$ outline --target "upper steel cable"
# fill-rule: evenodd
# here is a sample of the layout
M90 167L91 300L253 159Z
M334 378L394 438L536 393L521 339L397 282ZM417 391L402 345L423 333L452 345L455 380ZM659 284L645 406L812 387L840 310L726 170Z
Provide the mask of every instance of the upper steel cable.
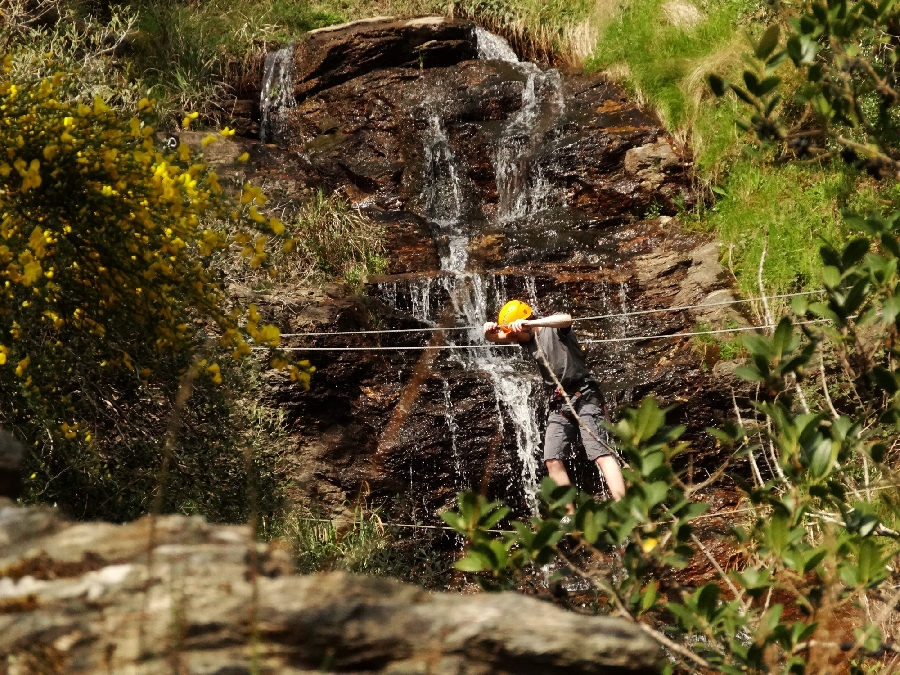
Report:
M752 302L762 300L762 296L742 299L663 308L614 313L575 318L573 322L579 322L615 318L622 318L652 314L682 311L691 309L719 307ZM391 329L327 332L316 332L282 333L281 337L302 337L350 335L392 334L401 333L442 332L473 330L480 329L482 326L464 326L460 327L429 327L406 329ZM823 293L823 290L815 290L795 293L766 296L766 299L779 299L804 296Z

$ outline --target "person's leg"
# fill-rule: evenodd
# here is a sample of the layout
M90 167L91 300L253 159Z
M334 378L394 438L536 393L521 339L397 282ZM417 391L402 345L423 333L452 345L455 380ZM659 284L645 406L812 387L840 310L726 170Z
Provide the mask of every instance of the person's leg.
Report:
M557 484L562 486L572 484L568 475L563 461L559 459L549 459L544 461L549 475Z
M571 481L566 470L562 457L566 447L574 440L575 430L567 418L558 412L551 412L549 416L544 441L544 459L549 475L558 485L565 486L570 485ZM570 504L567 511L574 514L574 507Z
M599 456L595 461L603 476L606 482L613 500L618 501L625 495L625 488L624 479L617 458L612 455Z
M592 398L582 403L578 410L578 414L587 429L579 429L588 459L595 462L603 477L609 489L612 498L616 501L620 500L625 493L624 481L617 459L611 450L611 444L608 433L600 425L603 418L603 413L599 406L599 402Z

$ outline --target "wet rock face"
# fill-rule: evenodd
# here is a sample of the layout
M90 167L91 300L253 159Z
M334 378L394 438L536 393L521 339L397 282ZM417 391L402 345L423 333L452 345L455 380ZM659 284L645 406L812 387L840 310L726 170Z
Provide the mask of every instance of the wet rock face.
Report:
M314 34L307 42L271 56L262 94L268 117L260 122L269 143L251 149L253 168L268 180L340 192L387 227L390 274L368 280L365 297L332 288L315 308L272 314L285 332L417 329L421 332L322 336L293 341L293 346L430 348L406 351L318 351L308 355L318 368L310 393L279 384L272 392L285 408L298 444L294 457L295 497L337 512L358 497L395 498L415 519L433 521L461 489L475 488L511 504L520 515L534 507L533 489L543 472L540 448L547 394L537 382L535 368L516 348L486 350L478 328L510 297L525 299L541 314L567 310L577 318L600 317L577 324L589 364L603 386L609 412L652 392L676 408L671 421L685 424L696 441L698 468L711 448L698 432L731 410L730 394L686 339L629 338L684 333L699 323L741 325L747 320L729 307L616 317L611 315L732 299L729 279L719 264L718 246L704 237L684 233L673 215L694 201L689 185L690 160L652 117L599 75L567 75L516 61L508 47L469 23L432 20L365 22ZM570 466L582 488L599 492L597 472L575 451Z
M345 191L358 205L390 211L411 211L432 220L460 219L470 236L499 231L515 242L513 262L561 260L586 247L599 251L605 242L597 233L648 213L674 214L679 206L692 204L684 160L664 135L657 122L599 76L566 77L532 71L501 61L468 60L448 68L378 68L300 98L296 108L285 111L287 131L274 140L304 155L316 180L328 189ZM507 171L519 171L520 176L498 176L497 158L507 151ZM525 192L525 204L512 204L504 190ZM513 119L531 104L537 121ZM551 246L539 239L551 231L560 241ZM522 218L537 205L542 216L537 219ZM302 74L294 91L307 91ZM444 139L437 156L433 153L436 138ZM460 195L445 194L453 183ZM536 205L526 200L540 198L546 203ZM353 33L353 41L361 40L365 33Z
M172 516L120 525L64 522L51 508L16 508L7 500L0 499L0 661L9 673L107 673L115 675L171 672L210 675L262 673L283 675L319 672L384 673L435 673L451 675L512 675L539 672L584 675L659 673L661 650L633 624L617 618L580 615L513 593L470 595L433 594L397 581L335 573L303 577L291 574L292 564L284 551L253 542L249 528L208 524L198 518Z

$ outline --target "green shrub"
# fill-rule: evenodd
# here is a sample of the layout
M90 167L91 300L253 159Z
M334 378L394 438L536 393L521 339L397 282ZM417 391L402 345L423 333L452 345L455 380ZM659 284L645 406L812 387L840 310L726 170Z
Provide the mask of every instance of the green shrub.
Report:
M97 515L128 493L145 505L150 471L159 471L161 451L178 443L179 415L189 437L201 436L211 423L221 424L225 394L209 390L196 409L185 409L177 396L199 382L198 391L222 382L226 364L250 354L249 337L259 345L278 346L278 328L262 325L257 312L228 308L223 283L211 264L217 253L237 244L251 267L265 264L271 236L283 233L284 225L257 213L265 198L258 189L247 184L238 201L224 194L215 175L184 146L172 154L159 149L147 120L153 104L143 99L137 117L123 117L98 97L88 104L78 99L74 79L60 72L50 78L12 76L12 56L4 60L0 99L5 122L0 128L0 322L0 422L35 449L29 457L29 499L54 500L81 515ZM309 384L309 373L278 357L273 362L303 385ZM118 517L134 516L140 509L130 497Z

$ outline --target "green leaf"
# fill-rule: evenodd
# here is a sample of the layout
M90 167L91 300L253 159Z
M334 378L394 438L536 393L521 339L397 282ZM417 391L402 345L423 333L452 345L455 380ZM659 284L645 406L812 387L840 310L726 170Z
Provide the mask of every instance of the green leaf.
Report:
M650 582L641 595L641 611L646 612L652 608L656 601L658 588L657 582L655 580Z
M866 625L864 629L856 629L854 632L856 637L856 641L862 645L862 648L870 652L875 652L881 648L883 638L882 633L879 627L871 623Z
M727 81L715 74L710 74L708 77L708 81L711 89L716 97L722 97L727 92L729 85Z
M746 69L743 73L743 79L747 89L751 94L758 96L759 79L755 73Z
M708 620L711 620L717 607L720 589L716 583L710 583L701 588L697 596L697 606L699 610L705 614Z
M752 382L764 383L766 379L757 369L747 366L739 366L732 372L738 378Z
M767 28L754 50L756 57L761 60L765 60L770 56L777 46L780 38L780 28L776 23Z
M862 237L853 240L845 246L841 258L842 266L845 270L857 264L869 250L870 242L868 238Z
M668 485L666 482L656 481L643 486L643 489L648 506L651 508L661 503L666 499L668 492Z
M601 520L600 515L590 512L585 514L582 526L583 536L586 541L593 545L597 540L599 536L601 527Z
M823 267L822 274L823 282L827 288L834 289L840 286L841 278L841 272L837 267L829 266Z
M452 528L456 531L462 534L466 534L466 528L462 516L455 512L449 511L444 511L439 516Z
M491 528L503 519L508 514L510 509L504 506L502 506L497 508L492 512L482 518L481 525L486 529Z
M751 105L755 105L754 100L742 89L734 85L731 85L731 89L739 99L746 103ZM751 125L745 121L746 126L745 130L749 129ZM739 126L741 121L742 120L738 120Z
M771 76L761 81L758 85L756 95L761 98L773 91L781 82L781 78L775 76Z
M541 526L539 531L535 535L532 545L534 549L538 549L548 545L555 545L564 534L559 528L558 523L551 521L545 521Z
M825 439L815 449L810 464L810 472L814 479L823 479L830 473L838 454L838 446L830 440Z
M782 50L766 61L765 68L767 74L775 71L788 57L787 51Z
M787 42L787 52L796 66L813 64L819 47L815 41L806 35L790 37Z
M866 514L860 518L857 531L861 537L866 537L873 533L879 524L880 522L877 516L873 514Z
M479 572L487 569L487 567L479 556L475 556L470 553L465 557L455 562L454 567L464 572Z
M806 559L803 565L802 573L806 574L813 570L824 558L829 552L825 549L812 552Z
M691 633L698 624L694 610L678 603L666 603L666 609L673 614L684 630Z
M779 322L774 332L772 340L774 353L778 355L783 355L787 352L792 351L791 346L793 334L793 326L790 317L783 317Z

